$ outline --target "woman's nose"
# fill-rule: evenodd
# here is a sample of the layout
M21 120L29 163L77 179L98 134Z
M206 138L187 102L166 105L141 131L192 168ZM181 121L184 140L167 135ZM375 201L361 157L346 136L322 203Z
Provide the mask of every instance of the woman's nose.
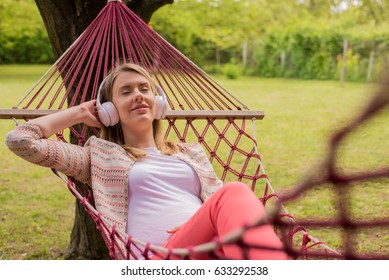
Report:
M144 98L142 94L140 92L136 92L134 96L134 101L137 102L143 102Z

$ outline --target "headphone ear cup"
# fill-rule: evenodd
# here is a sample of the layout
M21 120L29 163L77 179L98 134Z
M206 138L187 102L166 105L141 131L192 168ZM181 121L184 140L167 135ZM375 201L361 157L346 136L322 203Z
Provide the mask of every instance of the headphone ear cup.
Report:
M97 107L97 111L101 122L107 127L116 125L119 121L119 117L116 109L113 103L111 102L106 102L98 106Z
M158 119L162 119L163 115L164 100L162 96L156 96L155 99L155 119L160 120Z
M167 112L167 102L166 95L162 88L160 86L156 86L158 94L160 94L155 97L156 108L155 117L155 119L163 119L165 116Z

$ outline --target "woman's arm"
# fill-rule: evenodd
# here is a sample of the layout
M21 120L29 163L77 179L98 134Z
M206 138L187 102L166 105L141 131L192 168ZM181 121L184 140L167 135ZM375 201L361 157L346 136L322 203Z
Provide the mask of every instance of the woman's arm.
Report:
M95 100L90 100L92 101L85 102L81 104L59 112L31 120L28 122L30 123L38 125L44 134L44 138L48 138L55 133L64 129L80 123L84 123L91 127L101 127L102 125L98 119L95 106Z
M76 145L45 139L53 134L70 126L83 122L91 126L101 126L94 111L94 101L90 101L57 113L35 119L23 124L18 125L14 130L8 133L6 140L6 144L12 152L29 162L54 169L83 182L88 183L90 179L90 155L88 145L81 147Z

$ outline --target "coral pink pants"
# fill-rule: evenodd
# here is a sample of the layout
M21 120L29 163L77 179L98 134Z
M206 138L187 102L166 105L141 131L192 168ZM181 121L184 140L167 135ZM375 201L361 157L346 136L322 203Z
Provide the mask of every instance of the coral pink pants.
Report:
M253 192L244 184L238 182L233 182L226 185L213 194L191 218L175 232L164 246L167 248L180 248L197 245L211 241L216 237L220 237L243 225L248 224L265 215L265 209ZM253 244L281 249L280 251L253 248L249 249L249 259L265 259L269 260L278 259L288 259L288 255L282 250L283 246L273 229L271 225L267 224L247 230L242 239L249 244ZM220 251L226 258L233 259L243 259L242 249L237 245L231 244L229 245L223 245ZM195 255L196 258L203 259L209 257L202 255Z

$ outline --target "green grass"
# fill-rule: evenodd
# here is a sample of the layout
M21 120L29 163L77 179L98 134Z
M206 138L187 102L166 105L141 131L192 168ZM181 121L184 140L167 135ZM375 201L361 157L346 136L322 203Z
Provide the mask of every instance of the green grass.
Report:
M371 84L347 83L342 86L336 81L313 81L241 78L235 81L223 81L224 86L234 92L253 109L265 110L265 118L257 124L257 138L263 162L271 181L277 192L281 192L291 189L321 161L327 153L329 138L332 132L341 127L357 116L373 94L375 86ZM389 110L387 109L365 125L363 125L351 134L341 146L337 163L340 170L349 173L364 172L389 165L389 147L388 143L389 129ZM389 179L382 179L368 182L363 182L352 187L350 208L352 217L359 220L375 220L389 217L388 199L389 191ZM303 194L299 199L285 206L296 220L304 219L323 220L336 217L338 210L336 206L336 195L331 186L326 185L317 187ZM361 231L356 242L361 254L389 254L387 229L375 228ZM342 250L343 243L341 234L335 229L308 229L311 234L336 249Z
M331 133L355 117L369 99L374 89L374 85L370 84L347 83L342 86L336 81L309 81L242 77L237 80L227 80L222 77L214 77L219 82L240 100L254 110L264 110L265 118L256 122L256 133L259 150L266 171L275 190L282 193L293 188L326 154L328 139ZM2 225L0 229L0 259L52 259L58 257L68 246L74 215L74 200L67 190L66 185L49 170L26 163L15 156L2 144L0 148L0 156L4 159L0 164L0 218ZM388 166L388 154L389 114L387 110L353 133L342 146L339 155L338 166L345 172L361 172L383 166ZM366 220L377 219L389 216L388 190L389 180L381 179L353 186L351 193L352 200L351 207L353 217ZM16 104L47 69L47 66L0 66L0 83L1 101L0 108L9 108ZM286 205L287 209L297 219L325 219L337 216L336 196L331 186L324 185L306 192L297 200ZM389 253L389 235L385 229L372 228L361 231L358 235L357 248L363 253ZM341 232L330 229L310 229L311 234L336 249L342 249ZM11 120L0 120L0 142L4 144L5 134L15 126Z
M1 223L0 232L0 259L52 259L60 257L61 253L65 251L70 241L70 232L72 228L74 215L74 199L69 193L65 184L48 169L29 164L11 153L4 144L6 133L15 127L15 123L11 120L0 120L0 155L2 159L0 163L0 219ZM13 66L0 66L0 89L1 99L0 108L10 108L18 102L47 69L48 65L38 66Z

